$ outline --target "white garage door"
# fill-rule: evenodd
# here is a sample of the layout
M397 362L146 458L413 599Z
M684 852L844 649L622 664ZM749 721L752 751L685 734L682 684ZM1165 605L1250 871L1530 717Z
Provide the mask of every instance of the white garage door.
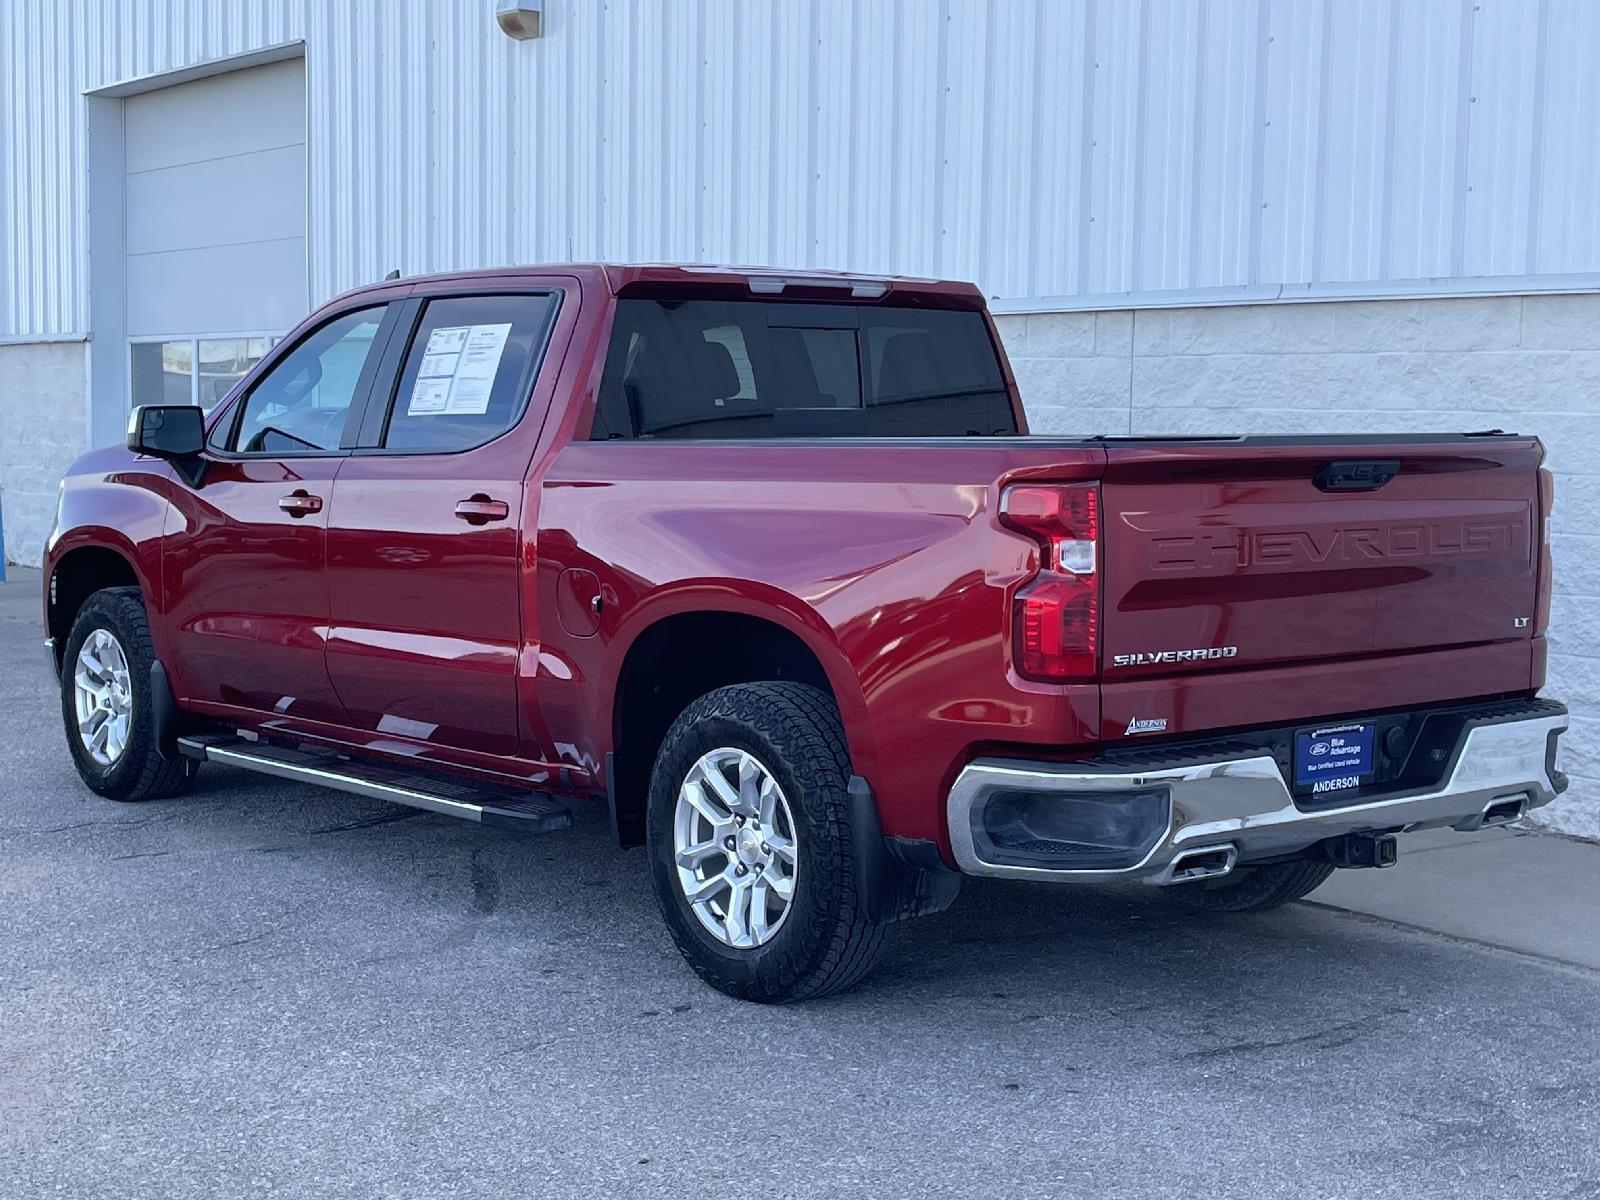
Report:
M125 295L133 403L217 402L278 335L300 320L307 308L305 105L304 61L297 59L222 74L131 97L124 102Z

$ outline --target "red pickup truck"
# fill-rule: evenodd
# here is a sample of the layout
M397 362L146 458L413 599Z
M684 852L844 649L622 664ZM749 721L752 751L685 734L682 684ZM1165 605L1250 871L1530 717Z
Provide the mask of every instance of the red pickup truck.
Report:
M117 801L174 794L206 759L529 832L564 827L576 802L604 798L618 840L647 846L654 889L675 942L704 980L750 1001L795 1000L848 986L870 969L891 922L947 907L963 874L1066 883L1144 880L1206 910L1259 910L1306 895L1338 867L1388 866L1401 830L1510 822L1566 787L1554 757L1567 710L1537 695L1545 676L1551 484L1537 439L1499 433L1362 437L1066 438L1030 436L1002 348L976 288L947 282L716 268L576 265L435 276L366 287L330 302L278 344L215 411L151 406L132 412L127 445L85 454L65 478L46 566L45 620L71 754L88 787Z

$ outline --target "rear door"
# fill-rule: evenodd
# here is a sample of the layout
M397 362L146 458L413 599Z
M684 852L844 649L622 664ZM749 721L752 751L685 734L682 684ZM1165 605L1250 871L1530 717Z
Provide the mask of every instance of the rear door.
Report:
M391 343L385 383L369 405L358 448L347 461L334 488L329 525L329 676L355 727L446 749L504 756L518 751L518 686L522 637L524 486L535 444L549 404L549 388L536 387L562 296L559 287L529 287L514 291L436 294L410 301L403 331Z
M1103 489L1107 565L1102 652L1106 736L1136 732L1172 732L1265 723L1517 691L1530 686L1537 579L1537 470L1542 452L1531 438L1446 437L1380 445L1332 438L1260 442L1111 446Z

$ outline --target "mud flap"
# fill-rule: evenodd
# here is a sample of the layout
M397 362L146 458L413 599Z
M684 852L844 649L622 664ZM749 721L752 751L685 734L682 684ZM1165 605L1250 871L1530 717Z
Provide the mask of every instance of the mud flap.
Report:
M172 761L183 757L178 751L177 738L180 732L181 717L162 664L155 660L150 667L150 695L156 747L162 759Z
M938 912L951 906L959 892L961 876L940 863L936 852L922 856L939 866L910 865L883 834L874 797L869 785L859 776L851 776L848 787L851 829L858 888L868 919L883 925Z

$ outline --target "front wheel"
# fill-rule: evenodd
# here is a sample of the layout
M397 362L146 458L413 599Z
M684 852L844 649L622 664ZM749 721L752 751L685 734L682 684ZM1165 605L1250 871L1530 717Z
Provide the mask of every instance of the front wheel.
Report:
M653 881L662 914L679 949L702 980L733 997L768 1004L806 999L845 989L865 977L877 960L884 942L884 927L866 918L858 888L849 814L850 764L840 717L831 699L815 687L785 682L726 686L696 700L675 721L660 747L652 776L647 817Z
M163 758L158 750L151 679L154 654L144 605L137 588L113 588L93 593L78 612L64 650L61 678L61 704L67 742L79 774L88 787L101 796L118 801L144 801L172 795L184 789L194 773L189 763Z
M1302 898L1326 881L1335 869L1330 863L1307 859L1256 866L1243 866L1218 879L1177 885L1164 889L1174 900L1187 907L1203 911L1226 912L1251 912L1272 909Z

